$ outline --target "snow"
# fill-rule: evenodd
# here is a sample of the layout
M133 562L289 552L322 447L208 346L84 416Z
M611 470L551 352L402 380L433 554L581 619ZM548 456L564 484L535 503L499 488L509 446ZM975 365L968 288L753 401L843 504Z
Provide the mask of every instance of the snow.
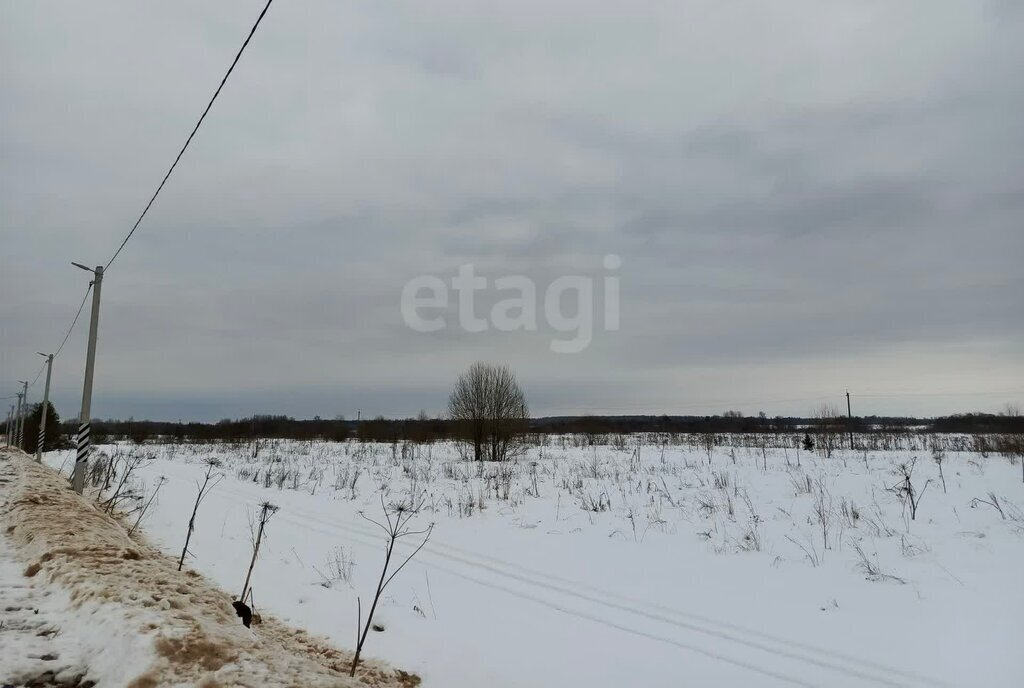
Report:
M25 521L16 516L26 506L44 508L45 498L37 493L29 495L19 493L12 474L13 462L9 454L0 458L0 502L6 534L0 537L0 685L17 685L52 671L52 680L62 685L78 685L80 681L90 681L99 685L126 685L132 677L142 674L155 657L153 650L128 620L123 609L92 599L75 601L71 590L55 584L39 573L41 559L52 561L63 556L50 538L43 538L33 548L39 560L28 566L17 541L20 535L25 534ZM21 455L24 465L30 460Z
M795 450L717 447L709 458L694 438L641 438L592 447L581 437L563 437L531 449L511 466L464 462L453 445L268 442L254 459L252 445L158 445L105 447L107 453L139 452L151 457L138 471L150 489L160 475L168 478L142 527L156 545L171 555L179 554L205 459L217 458L225 477L200 508L187 565L229 590L241 589L251 550L249 520L257 504L267 499L282 508L270 522L252 583L257 608L350 648L355 637L357 597L366 610L382 564L383 539L379 530L360 516L379 517L381 492L389 502L416 494L426 502L417 523L437 523L427 547L394 579L375 618L386 630L370 634L364 653L421 675L426 686L650 686L708 685L807 686L1018 686L1024 681L1024 658L1018 650L1024 605L1020 574L1024 556L1024 492L1019 469L1001 457L946 450L944 493L932 454L921 447L863 452L837 451L828 459ZM916 521L894 490L896 465L917 458L912 481L918 493L927 480ZM328 561L339 546L354 563L350 581L324 582ZM45 457L54 467L67 463L66 451ZM991 492L998 498L1004 515L985 503ZM409 552L418 542L408 541L398 551Z
M86 636L74 633L70 626L71 617L78 615L72 609L67 595L38 584L23 576L23 565L13 558L12 546L6 537L0 536L0 645L3 649L0 655L0 685L20 684L44 672L51 671L55 679L73 684L86 673L87 659Z
M172 561L146 545L129 538L123 525L68 489L65 479L19 452L0 452L0 522L4 527L0 553L1 598L13 602L3 618L23 626L0 634L4 641L0 656L3 685L25 681L57 667L63 676L79 676L98 685L143 688L150 686L394 686L413 685L379 663L366 665L354 680L344 671L351 656L267 616L251 630L243 627L231 607L232 598L193 572L178 572ZM20 606L39 610L39 631L58 630L45 653L38 652L44 641L27 637L34 630Z

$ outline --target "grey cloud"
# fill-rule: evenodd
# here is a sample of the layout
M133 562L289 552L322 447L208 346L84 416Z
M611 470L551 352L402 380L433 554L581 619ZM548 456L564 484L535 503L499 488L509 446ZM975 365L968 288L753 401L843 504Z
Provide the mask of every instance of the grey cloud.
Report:
M1008 380L1022 379L1022 195L1024 27L1011 3L917 3L911 10L800 0L739 12L717 2L646 2L629 6L575 2L453 3L275 5L200 134L105 285L96 409L100 416L221 417L258 411L330 416L357 405L383 414L441 410L450 380L474 359L508 361L535 393L534 411L659 406L669 412L703 403L814 396L854 382L879 391L916 389L939 396L894 400L909 412L946 412L974 402L967 392L1010 390ZM58 342L86 285L68 261L103 262L130 226L212 89L252 18L248 3L194 3L97 11L61 3L7 3L0 12L0 211L0 379L23 378L40 351ZM553 333L414 333L402 325L398 301L404 282L423 273L450 279L459 263L473 262L484 275L528 274L542 287L560 274L601 274L601 257L621 255L622 331L597 333L592 347L578 356L556 356L547 347ZM54 390L65 414L74 413L84 346L80 327L59 364ZM781 20L778 12L801 14L801 25Z

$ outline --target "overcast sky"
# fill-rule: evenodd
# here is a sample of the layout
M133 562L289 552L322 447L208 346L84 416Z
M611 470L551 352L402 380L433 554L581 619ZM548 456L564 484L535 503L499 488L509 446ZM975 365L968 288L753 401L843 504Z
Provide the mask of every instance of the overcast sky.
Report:
M202 420L272 412L304 417L439 414L455 376L475 360L509 363L524 385L534 414L759 412L801 415L851 389L855 412L935 414L1024 402L1024 11L1011 0L839 0L600 2L594 0L371 2L277 0L158 202L105 278L93 416ZM56 349L81 300L88 278L68 262L106 263L148 200L263 6L263 0L75 3L4 0L0 6L0 397L40 369L36 352ZM451 307L445 330L421 334L404 325L399 302L404 284L422 274L449 281L465 263L487 278L526 274L543 290L561 275L609 276L602 259L620 256L621 329L596 332L581 354L551 352L551 331L462 333ZM87 325L84 315L54 367L53 396L63 417L78 414ZM496 294L480 295L482 317Z

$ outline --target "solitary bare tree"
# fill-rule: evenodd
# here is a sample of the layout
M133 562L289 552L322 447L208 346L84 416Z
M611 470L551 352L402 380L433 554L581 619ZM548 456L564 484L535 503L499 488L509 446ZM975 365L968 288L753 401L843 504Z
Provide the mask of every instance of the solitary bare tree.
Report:
M831 458L833 450L837 448L841 440L844 420L842 415L837 407L827 404L822 404L814 413L819 438L818 445L819 451L827 458Z
M474 460L503 461L512 458L523 449L522 439L527 427L529 411L525 396L514 375L506 365L498 366L477 362L459 377L449 399L449 416L458 423L460 440L472 446Z
M474 364L459 377L449 399L449 416L457 423L459 439L473 446L474 460L482 461L486 435L487 393L489 366L480 362Z

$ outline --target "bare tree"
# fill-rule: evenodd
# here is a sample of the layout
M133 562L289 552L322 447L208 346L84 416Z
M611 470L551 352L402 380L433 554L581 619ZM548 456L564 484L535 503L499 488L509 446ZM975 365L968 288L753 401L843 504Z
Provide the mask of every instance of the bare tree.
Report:
M457 422L459 438L464 442L472 446L474 460L482 462L485 445L487 418L487 382L489 366L479 362L474 364L459 377L449 399L448 411L450 418Z
M474 460L504 461L514 457L524 449L523 437L527 427L529 411L525 396L515 376L507 366L498 366L477 362L459 377L449 399L449 416L459 425L459 438L472 447Z
M503 461L513 458L525 449L524 434L528 428L529 411L525 396L513 373L505 366L492 368L488 419L489 423L488 432L490 443L490 458L494 461Z
M193 511L188 523L187 535L179 561L178 571L182 569L184 560L188 552L188 546L192 535L195 529L195 522L199 506L212 488L223 479L223 474L215 476L213 474L214 470L220 466L220 462L215 459L209 459L206 461L207 469L202 484L197 483L198 492L194 505ZM211 477L215 477L215 480L210 485Z
M364 626L361 617L361 600L357 599L358 609L356 649L350 669L350 676L354 676L367 635L372 626L372 619L383 591L394 578L426 544L432 531L433 524L422 530L412 531L409 526L410 522L419 512L422 504L415 504L411 501L395 503L385 506L383 492L381 498L381 504L387 524L371 519L360 511L360 516L383 530L387 537L384 563L367 618ZM389 570L397 541L403 538L418 535L424 536L422 541L389 576Z
M832 405L823 404L814 412L814 417L817 421L818 447L826 458L831 458L832 452L840 444L844 423L844 419L838 408Z
M248 627L249 625L248 619L251 619L251 612L245 603L247 595L251 592L249 585L252 572L260 550L266 525L275 512L280 508L265 500L260 506L257 523L253 524L250 520L250 525L253 530L253 552L241 594L238 600L234 605L237 613L243 618L243 624Z

